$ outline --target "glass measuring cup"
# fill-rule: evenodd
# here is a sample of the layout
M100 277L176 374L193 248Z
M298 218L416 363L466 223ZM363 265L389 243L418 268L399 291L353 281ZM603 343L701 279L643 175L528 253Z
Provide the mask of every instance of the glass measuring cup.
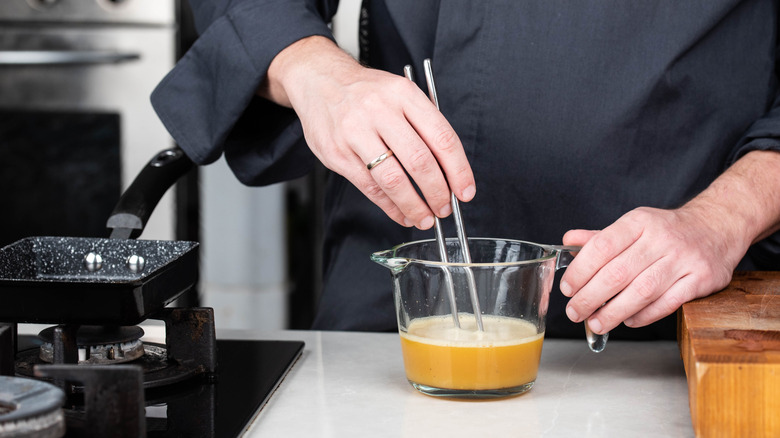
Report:
M545 329L545 322L555 271L568 265L579 248L547 245L508 239L469 238L472 262L465 265L456 239L446 239L449 263L439 262L439 251L435 239L401 244L391 249L374 253L370 259L391 270L398 324L407 379L416 389L428 395L464 398L492 398L516 395L528 391L536 380ZM472 271L478 293L484 331L478 331L467 285L467 269ZM454 308L448 291L447 276L451 277L455 292Z

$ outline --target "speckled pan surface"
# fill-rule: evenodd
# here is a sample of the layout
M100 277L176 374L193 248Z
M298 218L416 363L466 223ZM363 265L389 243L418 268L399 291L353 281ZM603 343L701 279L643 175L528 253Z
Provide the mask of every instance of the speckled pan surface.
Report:
M134 325L153 315L186 291L197 285L198 273L197 242L54 237L30 237L0 249L0 322L111 325Z
M194 248L198 243L191 242L59 237L31 237L19 241L0 249L0 280L40 281L45 282L131 282L145 278ZM143 269L134 268L128 261L132 256L140 256L143 260ZM86 257L90 254L99 256L100 264L88 263Z

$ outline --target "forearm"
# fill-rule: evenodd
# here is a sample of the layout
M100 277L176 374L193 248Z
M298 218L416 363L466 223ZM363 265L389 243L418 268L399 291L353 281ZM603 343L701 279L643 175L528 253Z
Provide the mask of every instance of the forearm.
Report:
M679 209L682 213L694 213L715 232L724 237L725 250L738 262L750 245L768 236L780 228L780 153L772 151L751 151L737 161L700 194Z

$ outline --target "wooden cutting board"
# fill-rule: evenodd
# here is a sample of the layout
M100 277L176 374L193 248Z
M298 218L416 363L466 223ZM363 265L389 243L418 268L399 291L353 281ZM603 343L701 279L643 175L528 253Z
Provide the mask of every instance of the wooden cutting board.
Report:
M737 272L726 289L716 294L684 304L678 314L678 340L688 381L690 409L696 437L780 437L780 272Z

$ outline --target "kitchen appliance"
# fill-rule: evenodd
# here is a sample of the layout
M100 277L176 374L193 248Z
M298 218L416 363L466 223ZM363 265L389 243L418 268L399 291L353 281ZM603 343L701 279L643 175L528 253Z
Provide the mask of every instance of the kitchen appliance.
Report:
M97 437L181 437L236 437L244 432L302 352L303 342L227 340L215 339L213 312L204 308L167 308L149 318L165 320L166 326L166 344L142 343L143 356L127 362L120 361L117 345L130 343L144 332L137 327L115 330L69 324L59 325L40 335L45 339L15 334L16 324L0 324L0 438L15 424L43 423L53 430L65 430L66 436ZM41 429L33 429L13 437L63 436L56 433L45 435ZM47 348L54 352L50 363L40 357ZM31 409L31 397L38 398ZM92 354L85 359L85 348Z
M216 340L213 310L209 308L178 308L164 307L194 285L198 276L194 242L162 241L137 241L129 238L141 232L164 191L193 165L179 149L164 150L148 163L120 200L108 221L112 239L28 237L0 250L0 347L0 387L0 436L57 436L115 437L170 436L231 437L242 433L301 353L303 342ZM137 325L148 320L160 320L165 322L165 344L142 342L144 330ZM18 323L30 322L58 324L41 331L36 339L18 335Z
M21 424L32 419L49 425L54 430L65 430L66 436L111 437L169 436L234 437L244 432L301 353L303 343L291 341L245 341L215 339L211 308L167 309L150 318L166 320L166 344L143 343L144 356L126 363L103 354L98 362L95 354L78 364L79 342L92 343L126 341L128 333L108 330L104 334L90 326L60 325L41 335L48 340L15 334L15 324L0 324L0 368L4 377L0 376L0 437L10 429L10 424ZM40 357L48 344L54 351L54 359L49 363ZM63 436L58 434L44 435L40 429L31 429L29 433L12 436ZM30 409L31 397L35 397L40 408ZM97 335L117 335L121 337L98 340ZM144 333L136 327L131 337ZM93 353L101 348L87 345ZM115 347L105 347L106 352Z
M104 232L104 221L122 190L156 150L174 143L151 107L149 96L154 87L174 65L177 51L177 18L178 0L3 0L0 4L0 186L0 203L8 213L0 217L0 246L31 235L99 237ZM174 239L174 204L172 196L165 196L145 235L153 239Z

